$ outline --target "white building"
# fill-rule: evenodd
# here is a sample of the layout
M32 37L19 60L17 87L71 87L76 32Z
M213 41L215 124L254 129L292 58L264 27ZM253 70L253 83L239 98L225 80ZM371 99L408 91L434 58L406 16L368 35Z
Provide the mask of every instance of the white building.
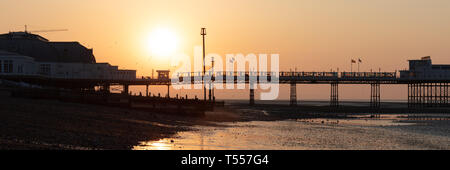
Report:
M36 66L33 58L13 53L2 51L0 49L0 75L35 75L36 71Z
M400 71L400 78L410 79L427 80L450 80L450 65L433 65L430 56L426 56L419 60L409 60L409 70L404 70Z
M136 70L119 70L117 66L112 66L107 63L98 63L94 64L82 63L61 63L47 62L38 63L38 68L37 73L38 75L47 76L54 78L67 79L86 79L109 80L132 80L136 79Z
M4 51L0 51L0 75L7 75L22 76L26 75L31 76L40 76L52 78L65 79L84 79L107 80L132 80L136 79L136 70L119 70L117 66L112 66L107 63L84 63L50 62L37 62L31 57L25 56L18 54Z

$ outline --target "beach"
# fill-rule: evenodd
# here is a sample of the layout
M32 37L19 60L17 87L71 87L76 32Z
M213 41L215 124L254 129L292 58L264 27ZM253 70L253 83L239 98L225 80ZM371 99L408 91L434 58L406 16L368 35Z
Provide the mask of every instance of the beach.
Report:
M286 112L282 112L281 108L287 106L277 106L265 107L261 106L249 107L242 105L233 105L236 114L240 116L240 121L228 122L217 122L217 126L207 126L195 125L188 131L179 132L171 137L153 141L144 141L132 149L139 150L446 150L450 149L450 114L421 113L371 114L349 114L345 115L326 113L311 113L298 110L297 114Z
M211 125L207 118L193 118L185 116L175 116L128 109L95 105L62 102L54 100L38 100L10 97L6 94L1 94L0 99L0 149L67 149L84 150L113 149L126 150L130 149L141 141L157 140L174 135L178 132L189 130L191 125L202 125L206 126ZM217 116L213 121L229 121L234 118L223 116Z
M360 122L351 120L335 119L310 119L308 120L258 121L242 122L231 122L220 123L222 127L200 126L194 126L192 131L186 131L180 132L172 137L154 141L143 142L139 145L133 148L137 150L446 150L450 149L450 144L449 121L422 121L415 123L387 123L387 121L381 121L378 125L377 120L372 120L371 123Z
M448 114L383 114L379 117L373 118L371 114L350 114L316 113L309 110L304 111L297 107L291 108L284 105L258 105L251 107L244 104L229 104L224 107L217 107L212 111L206 112L204 117L177 116L130 109L96 105L62 102L55 100L38 100L22 98L14 98L7 95L0 95L0 149L21 150L25 149L86 150L149 150L160 149L167 150L190 149L199 150L208 149L219 150L240 149L249 150L286 149L291 150L352 149L389 149L450 149L450 118Z

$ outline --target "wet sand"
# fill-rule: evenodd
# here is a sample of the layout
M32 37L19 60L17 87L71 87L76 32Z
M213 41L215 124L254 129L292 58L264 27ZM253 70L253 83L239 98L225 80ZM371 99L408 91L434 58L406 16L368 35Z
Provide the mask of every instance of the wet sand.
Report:
M379 115L358 113L342 115L338 114L314 113L300 110L287 112L283 112L283 106L260 107L244 107L240 105L233 105L234 112L241 118L239 122L223 122L217 123L218 126L194 126L191 131L180 132L172 137L154 141L143 141L132 149L141 150L235 150L354 150L450 150L450 114L432 114L428 113L418 114L383 114Z
M413 114L419 119L403 120L402 117L409 115L394 116L396 120L386 119L369 119L363 116L371 116L358 113L353 114L319 113L298 108L271 105L250 107L243 105L233 105L207 112L205 117L197 118L159 114L121 108L114 108L103 106L61 102L52 100L37 100L8 97L0 94L0 149L73 149L80 150L103 149L241 149L386 149L450 149L450 123L448 119L442 119L442 115L426 119L427 115ZM357 117L346 117L350 115Z
M210 126L213 125L209 120L220 121L234 121L233 117L221 115L219 110L216 117L195 118L158 114L120 108L114 108L103 106L62 102L51 100L38 100L9 97L3 93L0 97L0 149L78 149L82 150L101 149L131 149L141 141L157 140L171 136L181 131L189 130L191 126L196 125Z
M343 150L449 150L450 146L449 121L433 122L411 122L403 124L399 123L388 123L384 121L366 124L362 122L350 120L337 119L310 119L307 121L303 120L263 121L240 122L230 123L221 123L225 127L215 127L195 126L193 131L188 131L180 132L173 137L154 141L143 142L139 145L135 146L134 149L139 150L235 150ZM438 129L436 128L442 128L440 132L430 132Z

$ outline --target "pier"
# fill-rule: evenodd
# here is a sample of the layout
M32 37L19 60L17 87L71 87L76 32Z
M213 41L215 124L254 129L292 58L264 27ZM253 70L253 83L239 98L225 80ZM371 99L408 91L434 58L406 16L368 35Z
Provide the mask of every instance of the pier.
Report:
M370 100L370 107L376 108L380 108L381 84L386 86L398 84L406 85L408 92L408 106L413 108L418 107L436 107L449 106L449 96L448 92L450 80L444 79L420 79L402 78L397 76L396 72L304 72L279 72L278 74L271 72L262 73L250 72L215 72L212 77L211 81L204 84L226 83L231 82L235 84L275 83L282 84L290 84L290 106L296 106L298 99L296 84L330 84L330 106L335 107L339 107L339 86L351 84L367 85L371 85ZM80 80L47 78L38 76L2 76L0 78L33 84L37 84L49 86L79 89L92 89L97 86L101 87L108 92L110 86L118 85L123 86L123 94L129 94L129 86L146 86L146 92L145 97L150 93L149 87L153 86L167 86L167 92L169 95L169 90L172 85L172 80L166 77L153 79L149 78L138 78L134 80L94 80L84 79ZM200 75L195 73L185 73L179 75L178 81L177 85L184 84L199 84L203 83L202 77L195 76L191 76L189 81L181 81L189 77L185 75ZM255 90L250 87L249 104L255 105Z
M440 107L449 105L448 86L450 82L450 65L433 65L429 55L416 60L409 60L409 69L392 72L360 72L358 66L358 72L311 72L289 71L264 72L258 71L213 71L206 71L205 58L205 41L206 29L202 27L203 45L203 70L195 72L183 72L170 76L170 70L157 70L157 77L144 76L136 79L136 70L124 70L108 63L97 63L92 50L76 42L53 42L39 35L26 32L11 32L0 35L0 56L0 65L4 68L0 70L0 79L23 82L33 85L40 85L44 87L54 87L62 89L71 89L75 91L91 91L98 87L101 91L110 92L110 86L123 86L122 95L130 95L129 86L145 86L145 97L150 97L151 86L167 86L167 94L166 98L170 98L170 86L185 84L194 84L201 85L203 89L203 102L215 103L214 88L206 90L207 87L213 87L217 84L249 84L249 105L255 105L255 88L257 84L290 84L290 106L297 106L299 97L297 93L302 91L297 89L297 84L330 84L330 107L340 107L339 98L339 87L348 84L370 85L370 108L380 108L381 102L381 84L387 88L391 85L398 84L407 85L408 94L407 98L409 107L413 108L422 107ZM19 52L9 51L15 43L17 48L25 45L27 50ZM87 54L72 58L66 57L69 48L79 50L71 51L75 57L80 53ZM32 44L40 44L38 48L30 45ZM211 58L211 66L214 66L214 59ZM351 64L356 63L352 58ZM29 41L35 43L23 43ZM47 54L48 50L52 53ZM8 46L4 44L13 44Z

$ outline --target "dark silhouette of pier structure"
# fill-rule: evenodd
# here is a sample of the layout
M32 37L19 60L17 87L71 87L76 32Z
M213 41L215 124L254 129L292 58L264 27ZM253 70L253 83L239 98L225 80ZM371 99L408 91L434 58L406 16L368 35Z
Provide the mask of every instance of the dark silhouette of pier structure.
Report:
M421 107L428 106L426 107L443 106L448 106L449 104L449 95L448 88L449 90L449 85L448 81L414 81L410 83L408 83L408 105L411 107Z
M190 84L203 84L203 103L215 103L214 88L209 89L209 100L207 100L206 87L214 87L214 84L229 82L236 84L248 84L252 87L257 83L265 83L290 84L290 106L296 106L298 101L296 84L330 84L330 107L339 107L339 86L347 84L371 85L370 98L370 108L380 108L381 98L381 85L403 84L408 86L408 107L426 107L449 106L449 96L448 91L450 80L450 65L433 65L430 56L423 57L419 60L409 60L409 70L401 70L399 77L396 72L359 72L360 59L358 59L358 72L300 72L296 71L282 72L206 72L205 61L206 50L205 45L206 28L200 28L203 42L203 68L202 72L178 73L180 82ZM131 76L124 79L111 78L107 79L83 79L83 76L75 78L58 78L50 76L50 65L42 62L90 64L103 67L105 63L96 63L92 49L87 48L76 42L52 42L39 35L30 33L25 30L25 32L12 32L5 34L0 34L0 49L5 51L6 56L12 55L9 50L13 49L14 55L23 55L22 57L31 57L43 68L34 74L22 74L23 66L21 73L12 74L12 59L7 59L9 64L3 63L4 74L0 74L0 79L12 80L18 82L25 82L31 84L83 91L91 91L97 87L101 87L100 90L109 93L111 86L123 86L123 94L129 95L129 86L146 86L146 91L144 97L149 97L149 87L159 85L167 86L167 96L170 100L170 87L174 81L170 79L169 70L158 70L158 78L135 78L136 70L119 70L118 67L112 69L114 73L120 72ZM249 95L249 105L255 105L255 89L250 88ZM212 76L211 80L204 80L202 76ZM80 71L86 71L85 69L70 65ZM181 81L189 77L191 81ZM47 31L62 31L60 30L43 30ZM23 47L22 51L15 50ZM352 58L351 64L356 63ZM214 65L214 59L212 59L212 65ZM66 53L70 51L70 56Z
M210 82L203 82L203 78L189 75L201 75L201 73L184 73L179 76L179 84L192 84L196 83L203 84L210 84L232 82L236 84L243 83L252 85L256 83L267 83L290 84L290 106L296 106L298 101L296 84L330 84L330 107L339 107L339 86L342 85L352 84L371 85L370 100L370 107L375 108L380 108L381 85L391 85L400 84L407 85L408 95L408 106L412 108L421 107L432 107L449 106L449 86L450 80L435 79L426 79L422 80L405 78L399 78L395 72L299 72L279 72L275 80L272 78L271 73L241 72L216 72L212 77ZM110 91L110 87L118 85L123 86L123 94L129 94L129 86L146 86L146 91L145 96L149 96L149 86L167 86L167 97L170 98L170 86L174 85L168 75L166 77L150 78L138 78L134 80L88 80L58 79L39 77L29 77L25 76L15 77L1 77L4 79L11 79L34 84L38 84L56 87L79 89L92 89L95 87L101 87L100 89L106 91ZM255 90L250 88L249 99L249 105L255 105ZM190 81L183 81L183 79L190 76ZM210 99L209 102L214 102Z

